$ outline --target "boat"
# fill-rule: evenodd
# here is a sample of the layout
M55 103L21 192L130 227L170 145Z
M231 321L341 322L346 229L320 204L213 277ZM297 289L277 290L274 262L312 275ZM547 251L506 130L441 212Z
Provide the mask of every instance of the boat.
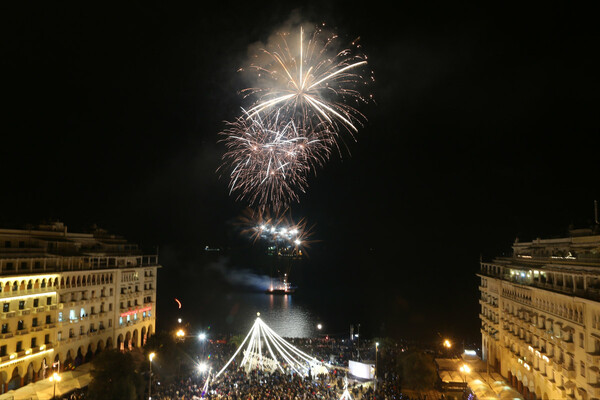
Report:
M283 278L276 282L271 281L270 288L265 291L266 294L270 294L285 295L292 294L296 291L297 287L291 285L287 279L287 274L284 274Z

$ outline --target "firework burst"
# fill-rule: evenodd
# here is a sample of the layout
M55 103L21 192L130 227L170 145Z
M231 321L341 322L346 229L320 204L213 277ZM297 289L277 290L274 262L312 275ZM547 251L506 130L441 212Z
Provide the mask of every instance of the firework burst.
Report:
M311 170L325 162L329 156L328 138L317 131L306 131L298 128L293 120L284 118L278 113L262 116L245 112L242 116L231 122L221 134L227 150L223 157L223 163L220 168L229 172L229 183L230 193L236 193L239 200L244 199L255 205L262 207L270 206L278 210L293 201L298 201L298 192L304 192L307 185L307 178Z
M307 130L317 130L330 136L329 143L339 147L341 130L349 132L352 138L366 119L355 106L370 101L370 96L365 97L362 93L373 77L367 67L367 57L359 51L358 40L354 41L351 47L339 50L337 35L328 34L323 28L316 28L311 35L307 35L301 27L297 38L288 33L280 33L275 41L260 50L249 67L244 70L254 75L250 79L257 85L243 90L244 98L249 101L248 116L252 117L272 113L281 113L296 121L297 125Z
M219 171L228 171L230 194L235 194L238 200L247 200L251 205L278 211L299 200L299 194L306 191L309 175L328 160L334 147L341 155L340 146L344 141L341 132L348 132L352 138L366 119L356 107L369 101L370 97L362 94L372 77L367 68L366 56L360 52L358 41L354 41L351 47L340 50L337 36L328 33L322 28L317 28L309 35L300 27L298 36L294 37L288 33L280 33L275 40L258 52L246 70L254 86L243 90L243 96L249 107L233 122L229 122L220 134L227 149Z
M240 218L239 222L242 228L242 234L251 238L254 242L263 241L271 245L276 245L278 249L284 253L288 252L291 254L280 254L278 255L304 254L311 244L315 242L313 238L312 239L314 226L308 226L306 219L294 220L289 212L278 212L272 215L268 210L255 210L248 208Z

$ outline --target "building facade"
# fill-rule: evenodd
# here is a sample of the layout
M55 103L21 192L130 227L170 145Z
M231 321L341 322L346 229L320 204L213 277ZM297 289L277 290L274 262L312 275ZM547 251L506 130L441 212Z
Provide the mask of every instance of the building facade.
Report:
M144 254L138 247L122 238L97 229L91 233L72 233L60 222L25 230L0 229L0 394L49 376L52 371L72 369L90 360L104 349L115 348L125 351L144 345L149 336L153 334L156 324L156 294L158 259L156 254Z
M571 237L556 239L537 239L530 242L514 241L512 257L498 257L490 262L480 262L480 290L482 349L482 357L528 399L600 399L600 236L589 230L571 231Z

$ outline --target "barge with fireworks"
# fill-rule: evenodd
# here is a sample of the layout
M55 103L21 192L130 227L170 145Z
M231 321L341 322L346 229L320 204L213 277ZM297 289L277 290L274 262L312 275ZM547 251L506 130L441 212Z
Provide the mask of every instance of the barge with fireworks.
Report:
M271 281L270 287L265 292L266 294L285 295L292 294L296 291L297 287L291 285L287 278L287 274L283 274L285 275L277 282Z

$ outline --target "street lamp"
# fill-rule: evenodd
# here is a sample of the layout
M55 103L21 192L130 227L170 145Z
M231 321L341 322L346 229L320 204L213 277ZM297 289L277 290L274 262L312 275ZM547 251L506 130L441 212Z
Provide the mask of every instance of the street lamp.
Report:
M208 364L204 362L203 362L198 365L198 371L201 373L203 373L207 371L208 369Z
M459 368L459 370L462 374L465 385L464 392L466 392L467 385L466 382L466 375L470 373L471 371L470 367L468 365L464 364Z
M206 333L200 333L198 336L198 338L200 341L204 341L206 338Z
M376 353L376 357L375 374L375 390L377 389L378 367L378 350L379 342L376 342L375 345Z
M57 382L60 382L62 378L61 377L57 372L55 372L50 376L49 380L54 383L53 395L53 399L57 398L56 397L56 386Z
M317 329L320 330L322 329L322 324L318 323L320 324L317 324Z
M153 352L149 354L149 395L149 400L151 400L151 391L152 373L152 362L156 355L154 352Z
M443 343L443 346L448 349L450 349L452 347L452 343L449 341L451 340L445 339Z

